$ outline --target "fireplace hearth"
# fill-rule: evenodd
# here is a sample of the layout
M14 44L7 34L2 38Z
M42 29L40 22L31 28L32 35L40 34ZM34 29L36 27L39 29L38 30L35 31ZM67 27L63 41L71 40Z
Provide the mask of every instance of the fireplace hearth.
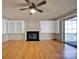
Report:
M27 31L27 41L39 41L39 31Z

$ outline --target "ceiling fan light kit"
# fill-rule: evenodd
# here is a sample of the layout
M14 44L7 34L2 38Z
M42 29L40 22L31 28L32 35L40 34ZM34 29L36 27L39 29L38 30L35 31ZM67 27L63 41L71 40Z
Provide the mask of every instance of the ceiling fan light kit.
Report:
M36 10L35 9L31 9L30 11L32 14L36 12Z
M45 0L37 4L32 3L28 0L25 0L26 3L28 3L29 8L24 8L20 9L21 11L25 10L30 9L30 13L32 14L36 12L37 11L41 13L43 12L43 10L36 8L41 6L47 3L46 2Z

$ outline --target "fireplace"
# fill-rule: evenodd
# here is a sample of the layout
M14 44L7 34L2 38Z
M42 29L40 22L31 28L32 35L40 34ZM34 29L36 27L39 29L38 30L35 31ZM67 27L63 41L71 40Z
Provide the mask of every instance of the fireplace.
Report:
M39 31L27 31L27 41L39 41Z

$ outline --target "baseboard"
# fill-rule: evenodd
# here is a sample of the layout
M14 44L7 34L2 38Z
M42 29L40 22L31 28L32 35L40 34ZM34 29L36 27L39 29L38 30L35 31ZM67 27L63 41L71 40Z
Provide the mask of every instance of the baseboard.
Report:
M63 43L63 42L57 39L52 39L61 43Z

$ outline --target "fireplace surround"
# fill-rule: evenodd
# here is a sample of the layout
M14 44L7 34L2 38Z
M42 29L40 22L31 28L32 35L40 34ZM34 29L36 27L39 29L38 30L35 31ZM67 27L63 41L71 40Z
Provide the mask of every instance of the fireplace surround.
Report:
M26 32L27 34L27 41L39 41L39 31L28 31Z

